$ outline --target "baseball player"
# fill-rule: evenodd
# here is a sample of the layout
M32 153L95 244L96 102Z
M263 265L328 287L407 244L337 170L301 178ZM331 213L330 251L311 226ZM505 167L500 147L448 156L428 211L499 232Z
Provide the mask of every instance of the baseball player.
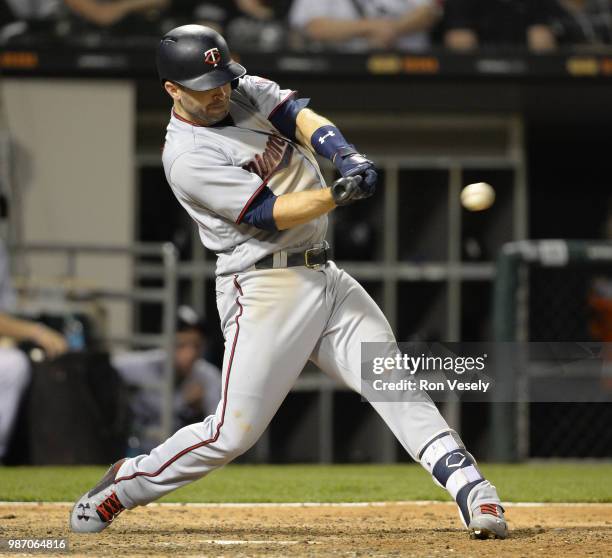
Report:
M312 360L321 370L359 392L361 384L361 342L395 342L393 332L380 309L357 282L333 263L325 238L328 213L338 207L361 201L374 194L377 176L373 163L356 150L333 123L307 108L309 101L269 80L247 75L244 67L232 60L224 38L206 26L188 25L171 30L160 42L156 59L160 78L173 104L162 158L167 179L179 202L198 225L202 243L218 255L216 289L218 309L225 340L222 397L215 414L182 429L146 455L118 461L108 471L98 484L76 502L69 520L74 532L100 532L123 510L144 505L202 477L249 449L264 431L307 362ZM475 537L507 537L507 526L496 490L482 475L472 457L425 393L416 391L409 402L371 402L412 458L420 462L457 502L462 521ZM314 152L331 160L343 177L328 188L321 174Z

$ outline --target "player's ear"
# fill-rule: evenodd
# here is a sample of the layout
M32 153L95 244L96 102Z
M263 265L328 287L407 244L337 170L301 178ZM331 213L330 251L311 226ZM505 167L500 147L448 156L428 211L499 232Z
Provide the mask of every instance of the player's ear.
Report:
M164 88L168 94L172 97L172 99L176 100L180 98L180 88L174 83L170 81L165 81L164 84Z

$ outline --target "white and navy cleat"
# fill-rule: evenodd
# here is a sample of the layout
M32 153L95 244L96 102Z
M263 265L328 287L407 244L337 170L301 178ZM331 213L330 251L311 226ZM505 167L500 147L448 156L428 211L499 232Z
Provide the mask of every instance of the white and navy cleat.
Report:
M116 486L114 482L118 471L125 460L124 458L111 466L96 486L82 496L75 504L70 514L70 527L73 532L80 533L98 533L105 529L125 508L119 500L116 494Z
M472 517L468 527L473 538L480 539L487 539L491 538L504 539L508 537L508 528L507 523L504 517L503 509L500 505L493 503L488 504L481 504L472 510Z

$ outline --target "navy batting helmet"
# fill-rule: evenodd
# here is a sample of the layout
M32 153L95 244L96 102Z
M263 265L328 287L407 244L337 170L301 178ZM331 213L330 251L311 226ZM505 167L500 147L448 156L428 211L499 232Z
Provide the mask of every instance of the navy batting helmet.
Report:
M168 32L161 40L157 52L157 68L161 82L169 81L179 84L191 90L202 91L213 89L237 79L246 73L246 69L232 59L226 42L221 35L209 27L192 24L178 27Z

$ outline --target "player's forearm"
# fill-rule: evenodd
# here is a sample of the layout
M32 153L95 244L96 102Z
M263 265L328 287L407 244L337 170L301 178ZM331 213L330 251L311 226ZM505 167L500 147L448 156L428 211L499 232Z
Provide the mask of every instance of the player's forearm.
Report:
M11 317L11 316L4 314L0 314L0 336L12 338L18 341L31 340L36 337L37 329L38 325L36 323Z
M308 222L330 211L336 207L329 188L323 189L289 193L279 196L275 201L273 209L273 216L276 226L279 230L283 230L295 227Z
M444 39L446 47L455 50L463 51L475 49L478 45L478 38L474 31L467 29L452 29L447 31Z
M307 108L305 108L298 113L296 121L296 136L300 144L310 149L312 149L311 141L313 133L320 127L328 125L334 125L331 121L324 117Z
M528 45L531 50L539 52L554 50L556 47L556 39L553 33L549 27L545 25L535 25L528 28L527 35Z
M113 24L132 12L163 7L165 0L121 0L110 3L103 3L96 0L64 0L68 7L85 19L99 25L109 25Z
M274 17L274 11L259 0L236 0L236 4L239 9L243 12L249 15L258 19L270 19Z
M370 25L369 20L365 19L353 20L345 20L329 18L315 18L308 23L305 28L306 32L310 38L323 41L342 41L357 37L367 36L370 31Z
M363 183L358 185L352 182L346 190L344 186L340 187L345 193L340 196L336 195L339 190L334 189L334 198L338 205L345 205L345 195L350 189L355 195L349 195L349 199L353 200L368 197L374 193L377 177L373 162L357 151L354 145L349 143L338 128L329 120L308 109L302 109L298 114L296 120L296 136L298 140L323 157L331 161L343 177L355 176L360 175L363 179Z
M126 15L129 12L124 2L119 2L108 4L104 4L100 3L96 0L65 0L66 5L84 19L98 25L109 25L114 23Z
M422 6L413 10L399 19L396 24L396 30L398 34L407 34L430 29L441 16L440 11L434 4L426 6Z

